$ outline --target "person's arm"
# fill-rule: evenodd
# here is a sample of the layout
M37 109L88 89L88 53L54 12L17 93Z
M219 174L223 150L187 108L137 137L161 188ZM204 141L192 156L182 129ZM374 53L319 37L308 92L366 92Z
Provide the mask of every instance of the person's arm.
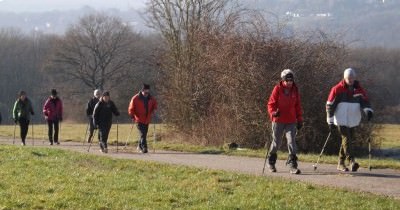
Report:
M14 103L13 112L13 116L14 122L17 122L18 120L18 100Z
M336 96L337 94L335 87L333 87L330 92L326 105L327 121L328 124L334 124L334 114L337 104Z
M88 100L90 101L88 102L86 108L86 112L87 116L88 116L92 115L90 114L94 112L93 111L91 105L92 100Z
M29 99L28 103L29 101L29 110L32 116L33 115L34 115L33 105L31 101Z
M131 118L134 119L135 112L134 114L135 106L135 96L131 99L128 109L128 113Z
M279 116L278 99L279 101L279 86L275 86L269 98L267 105L267 109L271 120L274 120L272 119Z
M50 99L46 100L45 104L43 106L43 113L45 117L48 117L49 112L48 114L49 104L49 100Z
M113 112L115 116L120 116L120 114L114 102L112 102L112 112Z
M99 101L95 106L93 113L93 122L95 126L96 127L97 127L99 122L98 121L99 116L97 115L99 115L100 107L101 106Z

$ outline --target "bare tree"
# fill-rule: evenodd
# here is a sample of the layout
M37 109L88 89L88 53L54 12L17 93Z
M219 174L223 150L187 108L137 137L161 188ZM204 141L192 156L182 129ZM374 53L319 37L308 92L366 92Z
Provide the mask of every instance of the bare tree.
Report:
M96 14L86 16L80 19L79 23L70 27L67 31L64 37L60 39L50 60L50 68L68 77L82 82L87 86L93 89L98 88L102 89L115 87L120 79L124 77L135 61L134 44L139 35L133 32L130 26L124 23L120 19L100 14Z

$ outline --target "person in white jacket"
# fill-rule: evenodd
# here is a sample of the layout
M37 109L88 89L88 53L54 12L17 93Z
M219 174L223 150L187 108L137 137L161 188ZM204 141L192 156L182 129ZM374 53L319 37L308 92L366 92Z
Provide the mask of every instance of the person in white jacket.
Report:
M327 116L327 122L331 131L337 126L341 135L342 141L339 153L338 170L341 171L349 171L345 164L345 160L348 160L352 171L358 171L359 165L355 160L353 153L353 147L355 128L360 124L361 120L362 111L364 111L369 121L372 118L373 114L366 92L361 86L359 81L355 80L356 76L355 69L349 68L344 71L344 79L332 88L328 97L326 106Z

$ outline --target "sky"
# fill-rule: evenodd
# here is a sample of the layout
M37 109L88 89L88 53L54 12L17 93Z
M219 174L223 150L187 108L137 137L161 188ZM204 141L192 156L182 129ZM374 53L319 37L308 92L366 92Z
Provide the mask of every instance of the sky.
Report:
M103 9L116 8L121 10L125 10L133 8L138 9L144 7L146 0L0 0L0 11L5 11L18 13L25 12L40 12L58 10L64 10L79 9L85 6L89 6L96 9Z

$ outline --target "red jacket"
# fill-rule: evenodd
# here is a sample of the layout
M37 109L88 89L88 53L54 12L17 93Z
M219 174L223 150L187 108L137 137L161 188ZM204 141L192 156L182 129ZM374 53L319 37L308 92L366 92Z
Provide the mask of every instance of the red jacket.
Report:
M45 103L43 109L43 113L45 117L46 120L55 121L62 121L63 111L63 107L62 102L58 97L54 99L48 98Z
M151 120L151 117L153 113L157 108L157 103L155 98L149 95L148 101L148 105L147 114L146 111L145 105L144 101L143 96L140 91L139 93L134 96L133 97L130 102L128 110L129 115L133 118L136 123L149 124Z
M301 103L299 91L295 83L293 85L288 95L285 95L284 90L285 88L282 81L277 85L275 86L269 99L267 106L268 111L271 121L281 123L294 123L303 121ZM276 117L272 116L274 112L279 111L280 116Z

